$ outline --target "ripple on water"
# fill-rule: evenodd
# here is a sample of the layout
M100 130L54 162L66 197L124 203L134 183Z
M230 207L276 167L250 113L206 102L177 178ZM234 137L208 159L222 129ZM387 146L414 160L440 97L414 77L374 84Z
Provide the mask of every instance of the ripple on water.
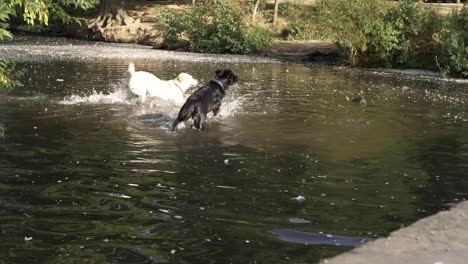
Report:
M0 247L7 250L0 258L6 263L68 263L94 262L125 263L170 260L177 263L248 262L314 263L367 241L368 237L354 237L345 234L377 234L382 237L400 226L466 198L467 124L466 86L444 82L424 81L318 66L311 67L293 63L254 63L223 60L228 56L197 61L197 56L155 52L152 56L165 55L164 63L151 56L134 61L126 55L116 59L93 57L93 61L71 59L59 53L62 44L54 44L54 58L44 59L48 54L27 62L29 54L14 54L19 49L0 48L0 52L24 58L17 64L28 69L21 81L25 86L0 97L0 121L5 129L5 137L0 140L0 227L3 235ZM180 107L153 99L143 103L128 93L127 67L131 59L142 69L168 80L181 72L188 72L202 81L212 79L214 68L231 67L241 79L239 85L227 91L219 116L214 117L205 131L182 129L172 133L169 129ZM308 199L303 203L295 203L291 198L301 194ZM352 101L356 97L366 98L367 104L359 104ZM46 47L19 47L39 52ZM177 60L176 56L186 56L186 61ZM103 51L82 45L93 52ZM292 229L271 228L287 225ZM74 44L65 51L74 52ZM144 47L142 54L152 53Z

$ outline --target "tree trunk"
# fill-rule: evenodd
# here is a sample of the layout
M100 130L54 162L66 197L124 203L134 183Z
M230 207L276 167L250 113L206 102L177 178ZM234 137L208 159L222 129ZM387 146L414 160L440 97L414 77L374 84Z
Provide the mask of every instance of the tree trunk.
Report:
M125 3L129 1L119 0L100 0L100 9L99 16L94 20L89 23L88 28L92 30L94 34L93 38L101 40L114 41L115 34L121 27L126 26L135 20L127 14L126 8L128 4Z
M255 22L256 21L256 17L258 10L259 5L261 0L255 0L254 2L254 6L252 16L252 22Z
M126 5L124 0L100 0L100 14L97 20L101 22L101 27L114 26L125 26L129 22L133 22L125 20L131 19L128 15L125 9Z
M275 0L274 3L274 10L273 21L273 25L276 25L278 17L279 1L280 0Z

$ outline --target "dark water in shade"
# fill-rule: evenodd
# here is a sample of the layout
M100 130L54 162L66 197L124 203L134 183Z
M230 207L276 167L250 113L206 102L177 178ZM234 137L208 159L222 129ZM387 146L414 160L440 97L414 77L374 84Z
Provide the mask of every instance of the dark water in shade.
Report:
M229 91L220 117L210 120L207 130L202 132L186 129L172 133L167 129L179 109L155 100L142 106L126 92L126 68L130 60L99 59L93 62L67 61L19 62L20 67L26 69L22 87L0 98L0 121L6 129L4 138L0 140L0 263L312 263L348 250L364 241L381 236L468 197L468 86L464 84L406 79L399 76L383 76L360 71L282 63L241 63L158 61L133 60L139 69L154 72L163 79L172 79L181 71L188 72L203 82L209 80L217 67L228 66L239 75L241 83ZM360 93L368 104L360 104L350 101ZM302 203L292 199L300 195L306 198Z

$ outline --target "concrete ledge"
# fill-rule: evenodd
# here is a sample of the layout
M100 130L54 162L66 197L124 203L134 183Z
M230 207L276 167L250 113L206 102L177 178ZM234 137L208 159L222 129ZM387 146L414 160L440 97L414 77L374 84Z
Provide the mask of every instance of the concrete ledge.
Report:
M331 259L322 261L322 263L333 264L358 264L368 263L399 264L403 263L412 264L464 264L468 263L468 200L449 210L440 212L434 215L420 220L409 226L393 232L389 237L376 240L360 247Z

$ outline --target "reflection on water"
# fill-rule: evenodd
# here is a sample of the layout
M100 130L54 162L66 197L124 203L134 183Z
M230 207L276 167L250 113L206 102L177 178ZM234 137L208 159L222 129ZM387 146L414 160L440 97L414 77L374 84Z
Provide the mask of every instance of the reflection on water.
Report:
M468 162L467 85L413 80L321 67L286 64L195 63L171 61L136 61L138 68L156 73L162 79L171 79L183 70L205 83L211 78L215 69L226 66L232 68L241 79L240 85L229 91L220 116L210 120L206 132L182 129L174 133L168 130L179 106L154 101L141 104L126 91L128 61L100 60L93 62L20 63L28 71L23 80L24 87L0 98L0 122L6 127L5 138L0 141L0 212L2 236L0 263L251 263L312 263L347 250L363 241L381 236L468 196L468 183L465 176ZM357 104L347 99L358 96L365 98L368 104ZM303 203L290 199L300 195L306 197Z
M318 233L310 233L287 229L272 229L272 234L278 237L280 240L297 243L308 245L331 245L338 246L353 247L361 245L368 242L373 239L361 237L351 237Z

